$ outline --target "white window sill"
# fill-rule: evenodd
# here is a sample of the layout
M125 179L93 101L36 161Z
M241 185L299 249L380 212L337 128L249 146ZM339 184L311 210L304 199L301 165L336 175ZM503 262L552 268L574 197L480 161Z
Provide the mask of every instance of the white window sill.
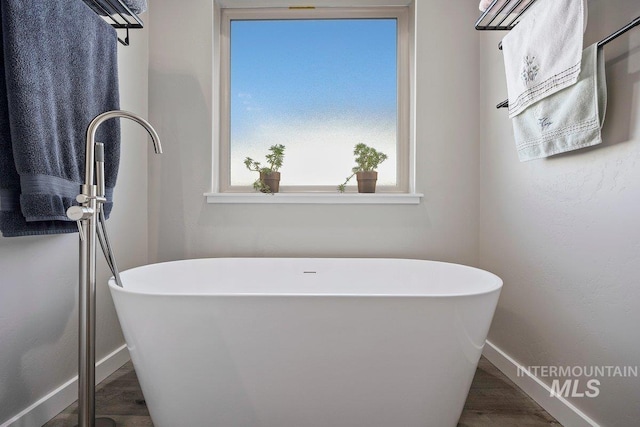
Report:
M279 193L275 194L249 193L204 193L208 203L217 204L328 204L419 204L423 195L419 193L373 193L369 194L347 193L343 194L335 193Z

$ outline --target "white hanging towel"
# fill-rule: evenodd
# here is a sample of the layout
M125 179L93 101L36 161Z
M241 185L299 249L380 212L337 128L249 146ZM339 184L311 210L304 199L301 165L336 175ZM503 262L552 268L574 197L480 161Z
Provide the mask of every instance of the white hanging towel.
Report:
M598 144L602 141L601 130L606 110L607 96L603 50L595 44L584 50L582 58L582 69L577 83L544 99L533 105L512 120L517 151L520 161L527 161Z
M505 36L502 42L504 56L509 106L509 118L515 117L535 102L576 83L580 71L583 46L583 33L585 28L587 7L585 0L539 0L523 15L523 19Z

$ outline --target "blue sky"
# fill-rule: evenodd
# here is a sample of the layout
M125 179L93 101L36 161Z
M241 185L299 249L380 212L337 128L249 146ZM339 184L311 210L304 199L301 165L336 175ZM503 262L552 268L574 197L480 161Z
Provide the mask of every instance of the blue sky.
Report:
M395 182L395 151L395 137L397 101L396 48L396 21L392 19L302 20L231 21L231 117L232 185L249 184L255 177L242 170L242 161L246 155L261 161L271 144L284 143L287 148L281 184L332 185L338 177L345 177L353 165L352 147L360 141L384 150L389 155L387 180ZM331 164L335 171L309 171L298 166L313 159L318 163Z

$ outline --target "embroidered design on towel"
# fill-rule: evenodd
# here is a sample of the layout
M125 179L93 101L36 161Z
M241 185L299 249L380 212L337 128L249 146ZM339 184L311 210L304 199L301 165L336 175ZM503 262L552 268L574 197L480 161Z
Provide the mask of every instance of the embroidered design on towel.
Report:
M545 104L544 102L539 102L536 106L532 107L533 115L539 127L540 133L543 133L550 128L553 123L549 117L549 112L548 108L544 108Z
M539 71L539 67L536 60L535 56L528 57L528 55L523 58L523 65L521 73L521 77L525 84L525 85L535 80L537 76Z
M540 126L541 130L543 132L549 128L553 123L548 117L544 117L542 118L538 118L538 122Z

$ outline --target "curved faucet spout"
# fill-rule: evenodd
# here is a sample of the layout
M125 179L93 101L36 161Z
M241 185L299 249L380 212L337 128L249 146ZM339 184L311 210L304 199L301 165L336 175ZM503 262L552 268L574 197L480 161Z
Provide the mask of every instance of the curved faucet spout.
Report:
M141 125L149 134L153 143L155 152L158 154L162 153L162 149L160 139L157 133L150 123L136 114L122 110L111 110L103 113L95 117L90 123L87 130L86 140L85 165L85 185L92 185L94 177L95 147L95 137L98 127L105 121L114 118L126 118L134 121Z

